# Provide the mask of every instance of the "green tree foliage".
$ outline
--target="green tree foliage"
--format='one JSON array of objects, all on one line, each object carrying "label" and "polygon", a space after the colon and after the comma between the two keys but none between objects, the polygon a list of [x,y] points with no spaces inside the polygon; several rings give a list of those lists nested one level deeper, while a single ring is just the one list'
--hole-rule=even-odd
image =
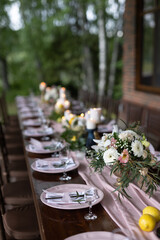
[{"label": "green tree foliage", "polygon": [[[98,47],[98,29],[97,16],[98,8],[97,1],[85,0],[26,0],[16,0],[12,1],[8,0],[1,0],[0,29],[0,57],[2,56],[7,60],[8,68],[8,77],[13,97],[17,94],[28,94],[31,88],[36,93],[38,90],[38,86],[41,81],[45,81],[49,85],[63,85],[71,89],[73,96],[76,96],[79,88],[81,88],[84,83],[88,81],[87,75],[85,75],[84,62],[84,47],[88,48],[90,52],[90,59],[93,69],[94,77],[93,81],[96,89],[98,89],[99,64]],[[113,49],[114,29],[115,25],[113,23],[113,28],[109,27],[109,21],[116,22],[112,13],[108,13],[107,9],[111,5],[109,0],[99,0],[106,8],[105,14],[107,46],[107,69],[109,69]],[[8,8],[14,3],[18,3],[21,16],[22,26],[19,30],[15,31],[11,26],[8,12]],[[117,75],[114,88],[115,92],[113,96],[119,99],[120,94],[116,94],[117,90],[119,91],[121,83],[121,59],[122,55],[120,51],[117,63]],[[106,82],[108,81],[109,70],[107,71]],[[0,79],[2,79],[2,74],[0,74]],[[15,93],[12,89],[16,89]],[[123,43],[120,40],[120,45]]]}]

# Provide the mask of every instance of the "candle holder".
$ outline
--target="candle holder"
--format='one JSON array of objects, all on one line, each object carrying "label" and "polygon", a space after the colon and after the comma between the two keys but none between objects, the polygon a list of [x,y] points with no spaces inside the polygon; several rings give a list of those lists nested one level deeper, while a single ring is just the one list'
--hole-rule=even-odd
[{"label": "candle holder", "polygon": [[85,130],[89,133],[88,134],[86,142],[86,145],[87,149],[91,149],[91,146],[94,145],[94,141],[93,140],[95,137],[94,132],[98,129],[94,128],[96,129],[87,129]]}]

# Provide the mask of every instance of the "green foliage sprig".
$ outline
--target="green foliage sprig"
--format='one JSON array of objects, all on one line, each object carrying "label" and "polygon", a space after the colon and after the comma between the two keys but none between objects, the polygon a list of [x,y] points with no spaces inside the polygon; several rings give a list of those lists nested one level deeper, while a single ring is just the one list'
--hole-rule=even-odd
[{"label": "green foliage sprig", "polygon": [[61,134],[61,136],[68,144],[69,142],[69,145],[70,149],[74,151],[77,150],[84,150],[86,145],[86,137],[84,131],[76,131],[70,128],[65,127],[65,131]]},{"label": "green foliage sprig", "polygon": [[49,117],[49,119],[56,121],[60,121],[63,115],[63,113],[58,113],[55,111],[53,111]]}]

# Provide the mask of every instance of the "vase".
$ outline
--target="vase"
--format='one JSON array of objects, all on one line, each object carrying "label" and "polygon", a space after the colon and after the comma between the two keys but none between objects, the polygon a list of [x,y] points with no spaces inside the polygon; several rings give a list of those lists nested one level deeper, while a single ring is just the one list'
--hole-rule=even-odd
[{"label": "vase", "polygon": [[[147,186],[148,187],[146,182],[143,183],[143,185],[142,187],[143,176],[140,176],[139,180],[137,182],[137,186],[145,192],[147,190]],[[147,182],[149,182],[150,181],[147,177]]]},{"label": "vase", "polygon": [[88,133],[87,140],[86,141],[86,145],[87,149],[91,149],[91,146],[95,144],[93,140],[95,138],[94,135],[94,131],[96,131],[96,129],[86,129]]}]

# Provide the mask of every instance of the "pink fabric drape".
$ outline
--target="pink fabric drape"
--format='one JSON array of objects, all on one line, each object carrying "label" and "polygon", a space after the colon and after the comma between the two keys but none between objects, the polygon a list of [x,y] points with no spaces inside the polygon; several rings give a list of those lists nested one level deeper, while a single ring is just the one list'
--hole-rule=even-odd
[{"label": "pink fabric drape", "polygon": [[149,205],[159,208],[160,206],[159,202],[160,198],[160,187],[157,191],[153,197],[149,198],[150,197],[146,194],[134,184],[130,184],[127,190],[128,193],[131,197],[131,199],[127,199],[126,197],[122,197],[120,202],[118,198],[118,193],[113,191],[115,190],[116,186],[115,187],[117,177],[113,175],[110,177],[110,171],[107,167],[103,170],[102,174],[96,173],[90,168],[87,160],[83,159],[79,167],[78,171],[82,178],[85,180],[86,184],[94,185],[95,186],[102,190],[104,194],[104,198],[101,203],[103,207],[109,215],[116,223],[120,228],[128,230],[132,239],[139,240],[145,239],[148,240],[158,240],[158,237],[155,235],[155,231],[151,232],[145,232],[141,230],[138,224],[139,219],[142,214],[143,208]]}]

